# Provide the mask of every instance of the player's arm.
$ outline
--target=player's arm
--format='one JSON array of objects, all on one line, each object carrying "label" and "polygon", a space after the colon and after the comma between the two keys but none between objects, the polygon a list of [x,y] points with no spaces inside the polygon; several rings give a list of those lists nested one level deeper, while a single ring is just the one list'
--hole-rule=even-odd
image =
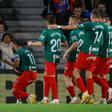
[{"label": "player's arm", "polygon": [[43,46],[45,42],[48,35],[47,36],[47,31],[45,29],[37,40],[37,42],[28,41],[27,45],[30,46],[39,47]]},{"label": "player's arm", "polygon": [[18,56],[16,55],[15,54],[13,61],[6,58],[5,57],[2,59],[4,63],[6,63],[14,68],[15,68],[19,67],[20,63],[20,60]]},{"label": "player's arm", "polygon": [[27,45],[30,46],[38,47],[43,46],[43,42],[40,41],[36,42],[28,41]]},{"label": "player's arm", "polygon": [[77,25],[64,25],[66,26],[58,25],[49,25],[50,30],[51,29],[55,29],[58,28],[64,30],[70,30],[77,29]]},{"label": "player's arm", "polygon": [[58,29],[59,28],[63,30],[70,30],[77,29],[77,25],[66,25],[64,26],[58,25]]},{"label": "player's arm", "polygon": [[65,54],[64,52],[63,58],[64,60],[69,56],[70,52],[74,51],[73,50],[77,48],[78,44],[78,42],[74,42],[70,48],[66,50]]}]

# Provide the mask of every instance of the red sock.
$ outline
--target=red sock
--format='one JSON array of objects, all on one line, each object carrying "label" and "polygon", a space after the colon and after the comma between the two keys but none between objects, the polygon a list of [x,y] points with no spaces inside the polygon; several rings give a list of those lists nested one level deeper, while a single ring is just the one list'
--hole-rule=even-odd
[{"label": "red sock", "polygon": [[102,89],[102,98],[107,98],[107,90],[103,88]]},{"label": "red sock", "polygon": [[[102,88],[102,98],[107,98],[107,92],[109,88],[109,86],[106,79],[102,79],[105,83],[106,88]],[[107,84],[107,85],[106,86],[106,84]]]},{"label": "red sock", "polygon": [[81,77],[80,77],[76,79],[77,85],[78,87],[81,91],[83,94],[86,90],[86,88]]},{"label": "red sock", "polygon": [[70,86],[68,87],[67,88],[67,89],[69,93],[71,96],[71,97],[75,97],[75,95],[74,86]]},{"label": "red sock", "polygon": [[87,80],[87,84],[88,94],[91,95],[93,94],[93,88],[94,87],[93,83],[94,85],[93,80],[94,79],[90,78],[88,79]]},{"label": "red sock", "polygon": [[99,77],[95,77],[95,75],[93,78],[94,82],[101,86],[102,88],[102,98],[106,98],[107,96],[107,92],[109,88],[108,84],[106,84],[108,83],[104,81],[106,80],[100,79]]},{"label": "red sock", "polygon": [[49,80],[48,77],[44,76],[44,97],[48,97],[50,88],[49,84]]},{"label": "red sock", "polygon": [[57,87],[56,78],[54,77],[49,77],[49,82],[51,89],[53,97],[53,99],[58,99],[58,91]]}]

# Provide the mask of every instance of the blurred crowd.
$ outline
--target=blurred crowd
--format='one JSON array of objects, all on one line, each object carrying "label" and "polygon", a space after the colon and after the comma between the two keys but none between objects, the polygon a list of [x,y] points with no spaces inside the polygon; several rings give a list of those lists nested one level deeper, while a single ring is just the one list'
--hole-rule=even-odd
[{"label": "blurred crowd", "polygon": [[[10,60],[14,53],[13,54],[12,43],[12,38],[13,38],[11,34],[9,33],[8,32],[8,28],[2,16],[0,16],[0,57],[5,57],[9,59]],[[6,69],[4,70],[8,69],[6,70],[12,70],[13,68],[7,64],[2,62],[1,60],[0,63],[0,69]]]},{"label": "blurred crowd", "polygon": [[[56,19],[57,24],[62,25],[68,25],[69,18],[72,14],[73,15],[77,18],[82,22],[90,21],[90,16],[92,9],[97,8],[102,13],[106,14],[111,17],[112,15],[112,0],[43,0],[43,10],[41,14],[41,17],[45,19],[47,16],[52,14],[53,15],[57,18]],[[2,16],[0,14],[0,55],[8,57],[10,60],[13,55],[12,44],[12,35],[8,32],[8,28]],[[0,61],[0,69],[13,69],[13,68],[6,64]],[[64,33],[68,40],[70,30],[63,30]]]},{"label": "blurred crowd", "polygon": [[[66,19],[70,17],[70,15],[75,14],[76,18],[78,15],[78,17],[80,16],[84,17],[85,16],[89,16],[89,13],[91,13],[92,9],[97,8],[102,12],[104,12],[108,14],[110,17],[112,14],[112,0],[43,0],[43,4],[44,8],[42,13],[41,14],[42,17],[45,18],[46,18],[47,15],[52,14],[56,16],[59,22],[60,20],[60,18],[63,19],[63,22],[60,22],[61,24],[65,24],[69,22],[66,22]],[[65,18],[62,18],[63,17],[65,16]]]},{"label": "blurred crowd", "polygon": [[[41,17],[45,19],[46,19],[46,17],[50,15],[54,15],[56,18],[56,23],[59,25],[68,25],[69,18],[72,14],[73,15],[77,18],[82,22],[86,22],[91,20],[90,19],[91,12],[93,9],[97,9],[102,13],[104,13],[101,15],[106,15],[110,17],[111,19],[112,13],[112,0],[43,0],[43,6],[44,6],[42,14],[41,12]],[[63,30],[64,33],[68,41],[70,31],[68,30]]]}]

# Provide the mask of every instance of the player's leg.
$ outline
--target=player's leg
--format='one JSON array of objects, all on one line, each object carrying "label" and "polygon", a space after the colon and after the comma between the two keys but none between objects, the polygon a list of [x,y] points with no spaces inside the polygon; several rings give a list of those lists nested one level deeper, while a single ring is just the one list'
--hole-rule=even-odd
[{"label": "player's leg", "polygon": [[66,88],[71,97],[71,99],[70,103],[76,103],[77,102],[77,98],[75,94],[74,87],[73,83],[72,82],[73,73],[74,67],[74,62],[72,62],[68,61],[65,65],[64,74],[64,79],[66,86]]},{"label": "player's leg", "polygon": [[44,76],[47,76],[48,78],[48,82],[49,86],[48,90],[50,88],[52,92],[53,98],[53,102],[51,103],[59,103],[58,95],[58,91],[56,79],[56,64],[51,62],[46,62],[45,64],[46,68],[45,66],[45,71]]},{"label": "player's leg", "polygon": [[44,82],[43,80],[44,84],[44,89],[43,87],[44,91],[44,94],[43,92],[44,96],[44,97],[42,101],[40,102],[45,104],[48,103],[48,100],[50,88],[49,81],[49,76],[48,78],[45,74],[44,76]]},{"label": "player's leg", "polygon": [[34,81],[35,81],[37,76],[37,72],[28,71],[24,71],[19,77],[20,78],[17,78],[13,85],[12,90],[13,95],[16,96],[17,99],[19,99],[23,100],[28,98],[33,101],[30,101],[30,103],[34,103],[35,101],[35,97],[36,99],[35,95],[30,95],[26,92],[24,90],[26,87]]},{"label": "player's leg", "polygon": [[[109,97],[112,98],[112,90],[109,86],[107,80],[107,76],[109,69],[111,63],[107,62],[111,60],[110,59],[106,58],[100,58],[96,59],[100,61],[96,61],[98,62],[96,68],[94,72],[96,74],[101,74],[99,76],[101,77],[98,77],[97,77],[97,79],[93,78],[95,79],[93,80],[97,80],[96,82],[98,84],[99,82],[99,84],[102,88],[102,97],[100,102],[106,104],[107,96],[107,90],[109,93]],[[96,76],[98,75],[93,75]]]},{"label": "player's leg", "polygon": [[86,62],[86,59],[88,55],[83,53],[84,52],[80,52],[80,54],[79,54],[76,62],[75,63],[74,72],[73,73],[76,80],[77,86],[80,90],[82,93],[82,99],[81,103],[85,103],[88,99],[89,95],[85,85],[83,82],[83,81],[80,75],[80,70],[83,69],[87,68],[88,66]]},{"label": "player's leg", "polygon": [[109,87],[107,83],[106,83],[100,78],[96,75],[94,75],[93,78],[94,82],[102,87],[102,93],[103,91],[101,99],[99,102],[99,103],[106,104],[107,90],[108,92]]},{"label": "player's leg", "polygon": [[[105,61],[106,59],[103,69],[102,67],[101,75],[102,73],[101,77],[104,82],[108,85],[108,100],[107,102],[110,103],[112,103],[112,93],[112,88],[110,88],[108,83],[107,80],[107,76],[109,72],[109,69],[111,64],[112,58],[106,58]],[[107,92],[105,92],[102,88],[102,94],[106,94]],[[109,102],[110,99],[111,101],[111,102]]]}]

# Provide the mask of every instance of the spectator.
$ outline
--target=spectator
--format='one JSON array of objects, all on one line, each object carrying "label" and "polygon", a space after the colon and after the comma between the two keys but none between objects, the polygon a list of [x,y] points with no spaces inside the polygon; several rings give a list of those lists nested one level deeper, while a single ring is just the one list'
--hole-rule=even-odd
[{"label": "spectator", "polygon": [[75,16],[77,18],[81,20],[82,9],[81,6],[75,6],[73,13]]},{"label": "spectator", "polygon": [[5,29],[4,27],[5,31],[8,31],[8,28],[2,16],[0,16],[0,25],[1,23],[4,24],[4,25]]},{"label": "spectator", "polygon": [[46,18],[46,17],[48,14],[49,9],[51,11],[49,12],[53,12],[54,8],[53,10],[53,0],[43,0],[43,2],[44,8],[42,13],[41,14],[42,17],[45,18]]},{"label": "spectator", "polygon": [[106,13],[106,6],[104,2],[99,2],[96,7],[101,13]]},{"label": "spectator", "polygon": [[83,0],[43,0],[44,9],[42,13],[41,12],[41,16],[45,18],[49,13],[50,10],[50,13],[56,14],[59,13],[66,12],[66,10],[70,10],[72,13],[74,9],[75,4],[76,5],[81,5],[82,8],[84,5],[84,4]]},{"label": "spectator", "polygon": [[85,10],[82,14],[82,22],[89,22],[90,20],[91,12],[89,10]]},{"label": "spectator", "polygon": [[[11,34],[7,33],[4,33],[1,40],[0,44],[0,48],[2,52],[2,57],[5,57],[9,59],[10,61],[11,59],[12,58],[14,54],[13,55],[12,42],[12,38],[13,38]],[[0,68],[1,69],[5,69],[12,70],[13,68],[7,64],[2,62]]]},{"label": "spectator", "polygon": [[5,23],[2,21],[0,23],[0,42],[3,34],[4,33],[7,31],[7,27]]}]

